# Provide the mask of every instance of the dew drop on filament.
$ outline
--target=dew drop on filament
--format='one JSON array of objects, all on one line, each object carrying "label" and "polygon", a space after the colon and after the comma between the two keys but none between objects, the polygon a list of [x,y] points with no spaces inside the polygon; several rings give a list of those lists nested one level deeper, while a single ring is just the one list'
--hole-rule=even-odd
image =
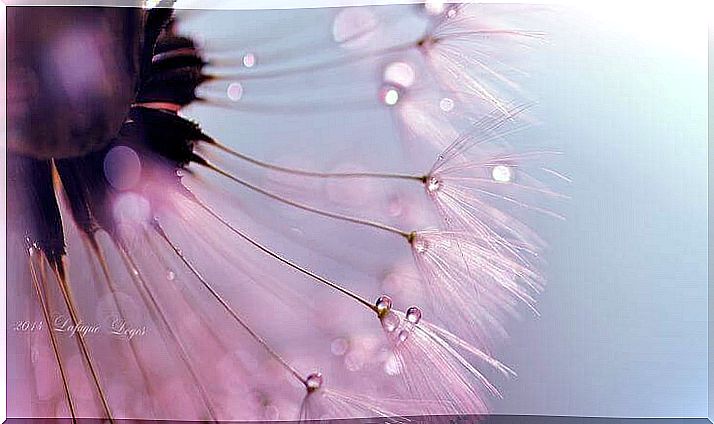
[{"label": "dew drop on filament", "polygon": [[429,245],[427,241],[421,237],[416,237],[412,242],[412,246],[415,251],[420,254],[421,254],[425,253],[428,249]]},{"label": "dew drop on filament", "polygon": [[404,342],[408,339],[409,335],[409,331],[407,330],[401,330],[399,333],[398,337],[400,342]]},{"label": "dew drop on filament", "polygon": [[396,105],[399,101],[400,97],[400,92],[396,87],[387,85],[381,89],[380,94],[380,99],[384,104],[388,106],[392,106]]},{"label": "dew drop on filament", "polygon": [[311,374],[307,377],[305,382],[308,392],[312,392],[318,390],[322,386],[323,382],[323,377],[321,373],[317,372]]},{"label": "dew drop on filament", "polygon": [[392,305],[392,301],[390,297],[386,295],[382,295],[377,299],[376,304],[377,312],[380,317],[388,313],[391,309]]},{"label": "dew drop on filament", "polygon": [[498,165],[493,167],[492,172],[492,177],[494,181],[504,183],[513,181],[513,172],[511,168],[505,165]]},{"label": "dew drop on filament", "polygon": [[442,184],[440,180],[435,177],[430,177],[427,182],[426,188],[429,193],[434,193],[440,189]]},{"label": "dew drop on filament", "polygon": [[415,306],[412,306],[407,309],[406,314],[406,320],[413,324],[418,324],[421,319],[422,315],[422,313],[419,307]]}]

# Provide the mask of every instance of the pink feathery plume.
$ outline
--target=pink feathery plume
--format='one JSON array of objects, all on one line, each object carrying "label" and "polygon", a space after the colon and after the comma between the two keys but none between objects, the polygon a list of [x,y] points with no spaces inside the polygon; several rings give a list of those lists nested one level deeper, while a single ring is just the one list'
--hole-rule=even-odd
[{"label": "pink feathery plume", "polygon": [[524,212],[535,212],[562,219],[559,215],[533,202],[542,202],[542,198],[562,198],[566,196],[549,189],[533,175],[538,172],[543,177],[556,176],[567,179],[549,169],[538,166],[538,158],[559,153],[546,151],[516,152],[507,143],[508,136],[523,130],[528,125],[514,120],[515,116],[521,113],[527,106],[510,107],[506,116],[497,111],[492,112],[474,125],[470,131],[459,137],[440,154],[425,178],[425,188],[427,195],[435,205],[447,228],[467,231],[479,236],[496,251],[515,256],[535,254],[543,247],[543,243],[534,231],[523,222]]},{"label": "pink feathery plume", "polygon": [[495,251],[481,238],[464,232],[433,230],[413,232],[412,249],[415,262],[423,278],[422,284],[438,319],[460,334],[468,334],[480,342],[487,343],[505,335],[505,319],[516,314],[518,303],[523,302],[535,311],[535,295],[542,291],[543,279],[528,266],[521,263],[514,257]]},{"label": "pink feathery plume", "polygon": [[403,312],[393,309],[391,299],[383,295],[378,301],[377,306],[382,327],[393,352],[395,373],[401,376],[407,388],[410,398],[424,401],[423,409],[426,414],[483,414],[488,411],[486,394],[497,397],[501,396],[498,390],[479,369],[466,359],[464,355],[471,356],[503,375],[515,375],[510,369],[491,357],[486,353],[438,326],[422,320],[422,310],[414,305]]},{"label": "pink feathery plume", "polygon": [[497,108],[503,113],[507,113],[507,101],[515,95],[523,96],[517,81],[526,75],[513,63],[523,59],[520,56],[528,50],[533,43],[542,40],[544,34],[515,28],[507,23],[502,23],[490,16],[492,9],[476,3],[445,7],[444,11],[433,19],[432,26],[425,37],[419,42],[419,48],[430,70],[443,89],[470,103],[476,100]]}]

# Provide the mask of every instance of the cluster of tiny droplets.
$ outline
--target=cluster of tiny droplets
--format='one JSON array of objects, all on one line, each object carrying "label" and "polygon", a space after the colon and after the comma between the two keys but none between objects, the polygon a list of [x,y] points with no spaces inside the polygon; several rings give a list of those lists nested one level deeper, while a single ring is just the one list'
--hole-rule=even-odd
[{"label": "cluster of tiny droplets", "polygon": [[[383,295],[377,299],[376,305],[383,328],[389,333],[393,333],[400,328],[401,320],[397,314],[391,313],[392,301],[389,296]],[[403,324],[401,329],[397,335],[398,343],[402,343],[406,341],[414,327],[420,322],[422,315],[421,309],[416,306],[412,306],[407,309],[405,316],[406,320]]]},{"label": "cluster of tiny droplets", "polygon": [[322,374],[318,372],[314,372],[307,376],[305,383],[306,388],[309,394],[310,393],[320,389],[324,381]]}]

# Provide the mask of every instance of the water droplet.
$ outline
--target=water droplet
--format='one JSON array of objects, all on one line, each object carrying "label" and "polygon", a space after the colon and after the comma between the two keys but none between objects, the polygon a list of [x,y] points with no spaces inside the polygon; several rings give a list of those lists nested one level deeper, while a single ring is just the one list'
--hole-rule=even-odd
[{"label": "water droplet", "polygon": [[409,335],[409,331],[404,329],[400,331],[398,337],[400,342],[404,342],[408,339]]},{"label": "water droplet", "polygon": [[386,86],[381,89],[380,94],[380,98],[383,103],[388,106],[393,106],[397,104],[400,98],[400,92],[396,87],[392,86]]},{"label": "water droplet", "polygon": [[166,277],[169,281],[173,281],[175,278],[175,273],[173,271],[169,270],[166,275]]},{"label": "water droplet", "polygon": [[381,316],[382,316],[390,311],[392,306],[392,301],[390,297],[386,295],[382,295],[377,299],[376,303],[377,311],[380,317]]},{"label": "water droplet", "polygon": [[442,98],[439,103],[440,109],[445,112],[449,112],[453,110],[454,106],[454,101],[450,98]]},{"label": "water droplet", "polygon": [[407,88],[413,85],[415,81],[416,75],[412,66],[404,62],[394,62],[387,65],[384,71],[383,76],[384,82]]},{"label": "water droplet", "polygon": [[305,382],[308,392],[312,392],[319,389],[323,383],[323,378],[322,373],[316,372],[311,374],[307,377]]},{"label": "water droplet", "polygon": [[256,63],[256,56],[252,53],[247,53],[243,56],[242,61],[244,66],[248,68],[252,68]]},{"label": "water droplet", "polygon": [[422,237],[417,236],[413,239],[412,244],[413,248],[416,252],[421,254],[425,253],[428,249],[429,248],[429,244],[427,240],[426,240]]},{"label": "water droplet", "polygon": [[182,178],[184,175],[185,174],[183,170],[179,168],[178,170],[177,168],[175,173],[177,177]]},{"label": "water droplet", "polygon": [[386,332],[391,333],[395,331],[399,326],[400,322],[400,318],[395,314],[390,312],[385,315],[381,318],[381,323],[383,328]]},{"label": "water droplet", "polygon": [[493,167],[492,172],[492,177],[495,181],[500,182],[511,182],[513,179],[513,172],[511,168],[505,165],[498,165]]},{"label": "water droplet", "polygon": [[414,324],[418,324],[421,319],[422,315],[422,313],[419,307],[415,306],[412,306],[407,309],[406,314],[406,318],[410,323]]},{"label": "water droplet", "polygon": [[232,82],[228,87],[226,93],[227,96],[231,101],[236,102],[240,100],[243,94],[243,89],[242,85],[238,82]]},{"label": "water droplet", "polygon": [[451,7],[447,12],[446,14],[448,18],[454,18],[457,14],[457,9],[453,7]]},{"label": "water droplet", "polygon": [[427,183],[426,188],[429,193],[433,193],[437,191],[441,188],[442,183],[441,182],[438,178],[434,177],[430,177],[427,181]]}]

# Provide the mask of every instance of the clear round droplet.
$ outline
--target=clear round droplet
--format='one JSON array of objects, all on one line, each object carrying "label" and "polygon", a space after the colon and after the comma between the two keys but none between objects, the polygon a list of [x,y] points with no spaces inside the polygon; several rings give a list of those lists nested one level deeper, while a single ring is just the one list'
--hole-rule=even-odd
[{"label": "clear round droplet", "polygon": [[380,99],[384,104],[388,106],[392,106],[396,105],[399,101],[400,97],[400,92],[396,87],[392,86],[386,86],[381,89],[380,94]]},{"label": "clear round droplet", "polygon": [[391,310],[392,305],[392,301],[390,297],[386,295],[382,295],[377,299],[376,304],[377,310],[379,315],[381,316],[385,314]]},{"label": "clear round droplet", "polygon": [[404,62],[392,62],[385,67],[383,75],[384,82],[407,88],[413,85],[415,81],[416,74],[412,66]]},{"label": "clear round droplet", "polygon": [[308,391],[311,392],[319,389],[323,383],[323,378],[322,373],[316,372],[309,375],[306,379],[306,386]]},{"label": "clear round droplet", "polygon": [[434,177],[430,177],[427,182],[426,188],[429,193],[433,193],[437,191],[441,188],[442,183],[441,182],[438,178]]},{"label": "clear round droplet", "polygon": [[227,89],[226,94],[229,100],[236,102],[240,100],[243,94],[243,89],[242,85],[238,82],[234,82],[229,85]]},{"label": "clear round droplet", "polygon": [[419,307],[415,306],[412,306],[407,309],[406,314],[406,318],[410,323],[414,324],[418,324],[421,319],[422,315],[422,313]]},{"label": "clear round droplet", "polygon": [[398,337],[400,342],[404,342],[408,339],[409,335],[409,331],[404,329],[400,331]]},{"label": "clear round droplet", "polygon": [[256,56],[252,53],[247,53],[243,56],[242,61],[243,65],[248,68],[252,68],[256,63]]},{"label": "clear round droplet", "polygon": [[175,279],[175,273],[173,271],[169,270],[166,275],[167,280],[172,281]]},{"label": "clear round droplet", "polygon": [[493,167],[492,172],[492,177],[494,181],[501,182],[509,182],[513,180],[513,172],[511,168],[505,165],[498,165]]},{"label": "clear round droplet", "polygon": [[428,249],[429,245],[427,240],[426,240],[422,237],[416,237],[412,242],[413,247],[416,252],[421,254],[425,253]]},{"label": "clear round droplet", "polygon": [[455,104],[452,98],[442,98],[439,103],[440,109],[445,112],[449,112],[453,110]]}]

